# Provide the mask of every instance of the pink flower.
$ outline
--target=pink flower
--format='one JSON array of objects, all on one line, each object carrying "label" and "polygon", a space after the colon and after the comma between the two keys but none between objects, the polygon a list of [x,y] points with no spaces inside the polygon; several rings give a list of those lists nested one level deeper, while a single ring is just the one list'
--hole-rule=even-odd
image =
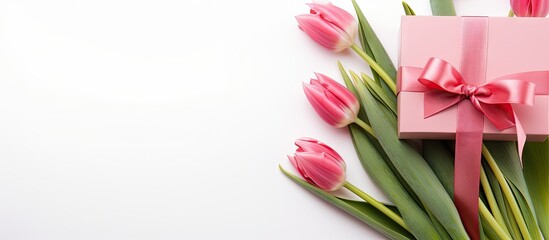
[{"label": "pink flower", "polygon": [[351,123],[355,122],[360,108],[359,102],[356,98],[350,91],[340,84],[332,79],[322,74],[316,73],[315,74],[318,80],[314,79],[309,80],[311,84],[303,83],[304,93],[315,110],[320,116],[324,120],[329,124],[336,127],[344,127]]},{"label": "pink flower", "polygon": [[546,0],[510,0],[511,7],[515,15],[521,17],[546,17],[549,13],[549,2]]},{"label": "pink flower", "polygon": [[337,52],[343,51],[352,45],[357,33],[358,29],[356,21],[353,16],[344,10],[330,3],[327,4],[311,3],[309,4],[311,14],[305,14],[297,16],[296,17],[300,28],[319,44],[332,51]]},{"label": "pink flower", "polygon": [[330,147],[314,139],[308,138],[297,139],[295,143],[298,148],[296,151],[294,156],[288,156],[290,161],[307,182],[327,191],[334,191],[342,187],[346,181],[346,173],[345,175],[346,166],[341,156]]}]

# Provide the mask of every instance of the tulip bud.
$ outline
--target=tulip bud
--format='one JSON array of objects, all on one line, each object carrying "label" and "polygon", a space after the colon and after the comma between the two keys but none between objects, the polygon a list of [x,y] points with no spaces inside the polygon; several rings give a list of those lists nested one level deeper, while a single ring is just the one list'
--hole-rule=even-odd
[{"label": "tulip bud", "polygon": [[521,17],[546,17],[549,13],[549,0],[510,0],[511,7],[515,15]]},{"label": "tulip bud", "polygon": [[334,191],[342,187],[346,181],[346,173],[345,175],[346,165],[340,155],[328,146],[314,139],[308,138],[297,139],[295,143],[298,148],[296,151],[294,156],[287,156],[292,164],[307,182],[327,191]]},{"label": "tulip bud", "polygon": [[300,29],[310,36],[312,39],[324,47],[332,51],[337,52],[343,51],[353,45],[353,42],[357,34],[358,29],[356,21],[353,16],[344,10],[330,3],[325,4],[315,3],[308,4],[311,9],[309,14],[305,14],[296,16]]},{"label": "tulip bud", "polygon": [[315,110],[320,116],[324,120],[329,124],[335,127],[344,127],[356,120],[360,107],[359,103],[355,96],[346,88],[334,80],[322,74],[315,73],[317,79],[311,79],[309,84],[303,83],[304,93]]}]

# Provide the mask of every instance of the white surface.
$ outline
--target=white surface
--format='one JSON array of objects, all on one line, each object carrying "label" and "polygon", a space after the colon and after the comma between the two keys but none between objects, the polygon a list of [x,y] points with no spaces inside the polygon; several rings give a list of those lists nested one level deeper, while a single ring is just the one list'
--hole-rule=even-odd
[{"label": "white surface", "polygon": [[[343,54],[329,53],[315,44],[297,28],[294,16],[308,11],[304,1],[195,1],[163,0],[1,0],[0,9],[0,239],[332,239],[380,239],[384,238],[359,221],[315,197],[283,176],[277,168],[278,162],[288,166],[285,155],[293,152],[293,140],[302,136],[315,137],[335,148],[348,161],[348,180],[382,200],[386,200],[364,173],[356,157],[346,130],[329,128],[312,110],[302,92],[301,83],[318,71],[340,80],[336,66],[336,59],[352,69],[369,72],[361,60],[350,52]],[[392,57],[396,60],[400,16],[403,12],[400,1],[364,0],[359,3]],[[507,0],[455,0],[459,14],[505,16],[508,10]],[[417,14],[428,15],[430,10],[427,0],[409,0]],[[352,12],[350,1],[334,1],[338,5]]]}]

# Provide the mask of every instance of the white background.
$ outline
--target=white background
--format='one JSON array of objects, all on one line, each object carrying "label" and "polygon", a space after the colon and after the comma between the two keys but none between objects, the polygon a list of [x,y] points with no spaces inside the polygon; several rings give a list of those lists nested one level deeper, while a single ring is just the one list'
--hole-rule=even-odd
[{"label": "white background", "polygon": [[[340,54],[330,53],[318,46],[297,28],[294,16],[309,11],[304,1],[251,1],[111,0],[0,0],[0,239],[348,239],[384,239],[381,235],[354,218],[324,202],[284,177],[278,170],[279,163],[292,170],[285,156],[294,150],[293,141],[302,136],[314,137],[332,146],[347,160],[348,180],[380,200],[387,200],[364,173],[356,157],[347,130],[332,128],[323,122],[310,107],[302,91],[301,82],[309,79],[316,70],[340,80],[336,65],[338,58],[346,66],[358,71],[369,72],[365,64],[351,52]],[[400,0],[361,0],[360,5],[396,63],[400,17],[403,13]],[[505,16],[508,10],[508,0],[456,0],[457,14]],[[409,0],[418,15],[430,15],[429,0]],[[352,12],[350,0],[333,2]]]}]

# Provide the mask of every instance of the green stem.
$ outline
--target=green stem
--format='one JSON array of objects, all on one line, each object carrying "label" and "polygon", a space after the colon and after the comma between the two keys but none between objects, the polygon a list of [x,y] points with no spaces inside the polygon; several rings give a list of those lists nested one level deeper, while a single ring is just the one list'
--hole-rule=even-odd
[{"label": "green stem", "polygon": [[509,223],[508,228],[512,230],[511,232],[513,236],[513,239],[522,239],[520,231],[516,220],[511,210],[511,208],[508,202],[509,201],[504,201],[505,206],[506,214],[508,217]]},{"label": "green stem", "polygon": [[497,222],[503,229],[509,235],[510,235],[505,223],[502,215],[497,204],[497,202],[490,186],[485,172],[483,167],[481,165],[481,184],[483,188],[490,207],[492,213]]},{"label": "green stem", "polygon": [[359,56],[365,60],[368,64],[384,81],[387,85],[393,92],[396,96],[396,87],[395,82],[382,68],[382,67],[377,64],[374,59],[373,59],[366,53],[357,45],[353,44],[351,47]]},{"label": "green stem", "polygon": [[502,188],[504,195],[508,202],[510,206],[512,212],[516,220],[522,235],[525,240],[530,240],[532,239],[528,231],[524,218],[523,218],[519,207],[510,188],[501,171],[497,165],[494,159],[485,145],[483,143],[482,149],[482,153],[496,177],[499,183]]},{"label": "green stem", "polygon": [[360,119],[358,118],[357,117],[354,123],[358,125],[371,135],[372,137],[376,138],[375,134],[373,130],[370,125],[369,125]]},{"label": "green stem", "polygon": [[381,203],[370,196],[355,186],[348,182],[345,182],[344,187],[351,191],[371,205],[380,211],[393,220],[405,229],[409,231],[408,227],[405,225],[404,221],[401,217]]},{"label": "green stem", "polygon": [[497,235],[498,235],[499,239],[505,239],[512,240],[508,233],[505,232],[497,222],[495,218],[491,215],[489,211],[482,201],[479,198],[479,211],[481,215],[492,228]]},{"label": "green stem", "polygon": [[513,10],[511,9],[508,14],[508,17],[514,17],[515,16]]}]

